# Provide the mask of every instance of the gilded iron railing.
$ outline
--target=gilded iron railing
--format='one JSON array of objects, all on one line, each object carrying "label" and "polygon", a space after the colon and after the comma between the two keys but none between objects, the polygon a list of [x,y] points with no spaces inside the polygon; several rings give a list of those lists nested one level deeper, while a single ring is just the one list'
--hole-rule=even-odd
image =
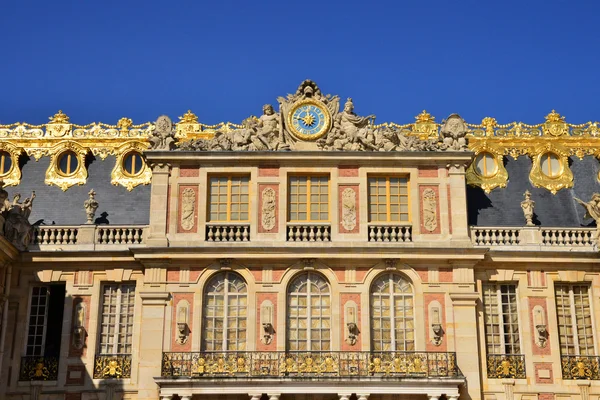
[{"label": "gilded iron railing", "polygon": [[596,356],[576,356],[561,356],[562,376],[563,379],[579,379],[600,380],[600,357]]},{"label": "gilded iron railing", "polygon": [[239,377],[263,378],[276,377],[319,377],[323,378],[346,377],[370,377],[374,376],[424,378],[462,378],[462,374],[457,366],[455,353],[437,352],[164,352],[162,362],[161,377],[186,377],[190,378]]},{"label": "gilded iron railing", "polygon": [[94,379],[111,378],[130,378],[131,374],[131,355],[119,354],[113,354],[109,355],[95,355],[93,377]]},{"label": "gilded iron railing", "polygon": [[19,381],[31,381],[35,380],[48,381],[56,381],[58,374],[58,367],[59,359],[58,357],[38,356],[27,356],[21,358],[21,362],[19,376]]},{"label": "gilded iron railing", "polygon": [[524,379],[526,378],[525,365],[525,356],[517,354],[487,354],[487,374],[488,378],[507,378]]}]

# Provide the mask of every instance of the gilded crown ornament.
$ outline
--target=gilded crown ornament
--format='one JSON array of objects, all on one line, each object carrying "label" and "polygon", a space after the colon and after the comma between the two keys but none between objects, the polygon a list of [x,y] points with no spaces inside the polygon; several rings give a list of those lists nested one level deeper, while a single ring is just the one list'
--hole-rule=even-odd
[{"label": "gilded crown ornament", "polygon": [[180,121],[177,123],[188,124],[193,124],[198,123],[198,117],[190,110],[189,110],[182,116],[178,117]]},{"label": "gilded crown ornament", "polygon": [[69,124],[69,117],[60,110],[54,116],[50,117],[49,118],[51,124]]},{"label": "gilded crown ornament", "polygon": [[133,124],[132,120],[129,118],[124,117],[118,120],[117,127],[123,132],[124,132],[128,131]]},{"label": "gilded crown ornament", "polygon": [[425,110],[423,110],[420,114],[415,117],[417,123],[425,123],[434,122],[435,120],[435,118],[429,113]]}]

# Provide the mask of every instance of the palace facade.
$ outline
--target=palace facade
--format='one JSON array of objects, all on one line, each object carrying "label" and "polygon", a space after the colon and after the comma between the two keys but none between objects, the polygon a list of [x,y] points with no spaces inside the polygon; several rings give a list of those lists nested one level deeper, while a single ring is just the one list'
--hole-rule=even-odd
[{"label": "palace facade", "polygon": [[204,124],[189,110],[176,124],[163,115],[156,122],[137,125],[125,117],[115,125],[99,123],[76,125],[61,111],[41,126],[22,123],[0,125],[0,224],[0,294],[0,398],[15,400],[221,399],[382,400],[597,400],[600,396],[600,262],[598,251],[600,129],[596,123],[571,124],[553,110],[540,124],[500,123],[489,117],[474,125],[454,113],[439,123],[424,110],[411,124],[376,123],[374,116],[357,116],[352,100],[324,94],[313,81],[304,81],[293,94],[278,98],[279,107],[264,105],[262,115],[235,123]]}]

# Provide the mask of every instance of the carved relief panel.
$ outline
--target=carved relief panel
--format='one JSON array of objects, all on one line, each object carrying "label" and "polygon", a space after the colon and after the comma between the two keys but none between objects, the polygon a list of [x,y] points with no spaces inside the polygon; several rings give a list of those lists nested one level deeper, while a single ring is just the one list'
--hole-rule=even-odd
[{"label": "carved relief panel", "polygon": [[438,186],[431,185],[427,186],[423,185],[419,187],[420,197],[421,234],[437,234],[441,233],[440,225],[439,204],[439,190]]},{"label": "carved relief panel", "polygon": [[260,200],[259,207],[259,220],[258,233],[278,233],[278,203],[279,199],[278,190],[279,184],[259,184],[259,191]]},{"label": "carved relief panel", "polygon": [[340,185],[338,197],[339,199],[338,211],[339,223],[339,233],[359,233],[359,218],[358,189],[358,185]]},{"label": "carved relief panel", "polygon": [[179,201],[178,233],[193,233],[197,232],[197,186],[180,186]]}]

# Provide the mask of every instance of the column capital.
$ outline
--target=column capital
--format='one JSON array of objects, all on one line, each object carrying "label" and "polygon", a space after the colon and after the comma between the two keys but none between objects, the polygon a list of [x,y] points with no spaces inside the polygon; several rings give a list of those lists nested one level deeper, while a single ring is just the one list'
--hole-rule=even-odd
[{"label": "column capital", "polygon": [[438,394],[434,395],[428,395],[428,399],[431,400],[439,400],[440,396],[441,395],[437,395]]},{"label": "column capital", "polygon": [[170,294],[169,292],[140,292],[139,294],[142,300],[142,305],[162,305],[162,306],[166,305],[168,300],[169,300]]},{"label": "column capital", "polygon": [[449,295],[452,301],[454,306],[470,306],[475,307],[478,299],[481,297],[478,293],[471,293],[467,292],[463,293],[454,293],[450,293]]},{"label": "column capital", "polygon": [[280,394],[268,394],[269,398],[269,400],[279,400],[279,397],[282,395]]},{"label": "column capital", "polygon": [[357,394],[357,396],[358,400],[368,400],[368,397],[371,395],[369,394]]},{"label": "column capital", "polygon": [[249,396],[251,400],[260,400],[261,396],[262,398],[262,393],[260,394],[248,394],[248,396]]}]

